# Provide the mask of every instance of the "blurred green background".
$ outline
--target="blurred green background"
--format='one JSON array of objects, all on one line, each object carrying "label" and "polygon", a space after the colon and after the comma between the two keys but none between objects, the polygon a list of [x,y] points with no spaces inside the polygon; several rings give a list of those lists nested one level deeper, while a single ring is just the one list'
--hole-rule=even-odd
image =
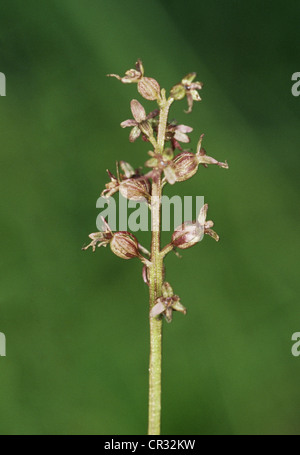
[{"label": "blurred green background", "polygon": [[[291,356],[291,335],[300,330],[299,289],[299,193],[300,99],[291,95],[291,75],[300,70],[299,1],[183,1],[52,0],[47,2],[7,0],[1,3],[0,26],[1,70],[7,77],[7,96],[0,99],[1,131],[1,309],[0,330],[7,336],[7,357],[0,357],[0,434],[145,434],[147,425],[148,313],[148,290],[142,281],[139,261],[124,261],[111,254],[109,249],[81,252],[90,232],[96,231],[96,200],[107,181],[106,168],[114,170],[116,158],[138,166],[144,162],[149,147],[142,140],[130,145],[127,131],[119,127],[120,122],[130,117],[129,100],[138,96],[135,86],[126,86],[104,76],[111,72],[123,74],[140,56],[148,74],[168,89],[189,72],[196,71],[204,84],[201,103],[196,103],[192,114],[185,115],[186,100],[176,103],[171,115],[195,129],[191,136],[194,149],[200,133],[205,133],[205,146],[209,155],[230,162],[229,172],[215,167],[201,168],[194,178],[166,190],[166,194],[204,195],[221,240],[218,245],[208,237],[198,246],[184,252],[181,260],[170,254],[166,260],[167,277],[189,311],[186,317],[176,313],[172,324],[164,326],[163,393],[162,430],[163,434],[300,434],[300,359]],[[149,233],[137,236],[149,246]],[[142,101],[149,111],[155,104]]]}]

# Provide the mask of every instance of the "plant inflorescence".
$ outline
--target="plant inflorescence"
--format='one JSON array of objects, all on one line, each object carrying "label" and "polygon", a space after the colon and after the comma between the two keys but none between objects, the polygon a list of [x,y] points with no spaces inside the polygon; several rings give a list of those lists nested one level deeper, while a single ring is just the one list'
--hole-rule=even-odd
[{"label": "plant inflorescence", "polygon": [[181,144],[186,144],[190,142],[189,134],[193,129],[189,126],[168,120],[169,110],[173,102],[186,98],[188,105],[187,114],[192,111],[194,101],[201,101],[199,91],[204,85],[200,82],[195,81],[196,73],[187,74],[180,82],[172,87],[168,96],[155,79],[145,76],[142,61],[138,60],[134,69],[127,70],[123,77],[116,74],[108,74],[126,84],[136,83],[139,94],[145,99],[157,102],[158,108],[148,114],[140,102],[134,98],[130,104],[133,118],[121,122],[121,128],[130,128],[129,141],[134,142],[140,137],[152,148],[144,165],[147,171],[135,170],[129,163],[122,161],[118,162],[116,175],[108,171],[110,181],[106,184],[101,196],[108,198],[118,192],[128,199],[146,202],[151,210],[151,225],[152,235],[150,252],[140,244],[135,236],[127,231],[112,232],[106,220],[103,218],[103,230],[90,234],[91,243],[82,249],[101,247],[109,244],[113,253],[124,259],[139,258],[143,264],[143,278],[149,288],[150,350],[149,381],[149,420],[148,433],[154,435],[160,433],[161,395],[162,324],[163,317],[168,322],[172,321],[173,312],[177,311],[186,314],[186,309],[165,278],[164,258],[169,252],[189,248],[198,243],[206,233],[218,242],[220,238],[212,228],[214,223],[207,219],[208,204],[204,204],[196,220],[186,221],[175,229],[168,244],[162,248],[160,239],[161,227],[161,201],[163,189],[167,184],[173,185],[191,178],[197,173],[200,165],[206,167],[211,164],[227,169],[227,162],[220,162],[208,155],[202,145],[204,134],[201,135],[197,145],[196,153],[183,149]]}]

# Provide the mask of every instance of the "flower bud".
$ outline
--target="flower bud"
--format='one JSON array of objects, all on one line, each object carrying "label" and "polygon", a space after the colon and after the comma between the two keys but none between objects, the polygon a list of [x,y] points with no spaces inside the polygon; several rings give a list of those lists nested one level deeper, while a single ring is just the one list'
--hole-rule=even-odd
[{"label": "flower bud", "polygon": [[155,79],[147,77],[143,77],[138,83],[138,90],[139,92],[145,99],[150,100],[155,100],[159,98],[160,98],[160,86],[159,84]]},{"label": "flower bud", "polygon": [[113,235],[112,241],[111,239],[110,243],[110,247],[113,253],[123,259],[130,259],[136,257],[140,257],[138,242],[135,236],[130,233],[125,231],[117,232]]},{"label": "flower bud", "polygon": [[187,221],[175,230],[172,236],[172,242],[173,246],[182,249],[186,249],[192,247],[202,239],[204,232],[204,230],[199,223],[195,222]]},{"label": "flower bud", "polygon": [[127,179],[122,182],[119,186],[119,190],[123,197],[132,200],[139,201],[143,199],[150,200],[151,185],[149,181],[145,179]]},{"label": "flower bud", "polygon": [[175,165],[175,167],[176,181],[181,182],[187,180],[193,176],[197,172],[199,164],[196,155],[190,152],[182,152],[175,157],[173,161]]}]

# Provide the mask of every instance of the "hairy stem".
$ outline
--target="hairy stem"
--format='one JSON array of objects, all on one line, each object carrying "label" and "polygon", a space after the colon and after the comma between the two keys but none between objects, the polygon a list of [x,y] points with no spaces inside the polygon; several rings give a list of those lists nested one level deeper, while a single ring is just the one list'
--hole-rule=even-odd
[{"label": "hairy stem", "polygon": [[[162,353],[162,316],[154,318],[150,318],[150,353],[149,376],[149,412],[148,435],[160,435],[161,405],[161,375]],[[151,265],[149,268],[149,281],[150,311],[155,304],[157,298],[161,296],[163,280],[163,257],[160,253],[160,236],[161,204],[162,183],[161,178],[161,171],[155,169],[152,180],[151,210],[152,218]],[[156,149],[156,153],[163,153],[166,129],[169,109],[173,99],[165,100],[161,106]]]},{"label": "hairy stem", "polygon": [[174,99],[170,97],[168,100],[164,100],[163,104],[161,106],[159,121],[157,140],[156,154],[157,153],[162,153],[164,148],[165,138],[166,129],[167,125],[168,115],[170,107]]},{"label": "hairy stem", "polygon": [[[161,395],[161,373],[162,351],[162,317],[156,318],[150,318],[150,353],[149,376],[149,412],[148,435],[160,435]],[[163,260],[160,255],[160,212],[161,184],[160,173],[153,179],[152,192],[152,202],[151,206],[152,222],[151,264],[149,278],[150,310],[155,304],[156,299],[161,295],[161,291],[163,278]]]}]

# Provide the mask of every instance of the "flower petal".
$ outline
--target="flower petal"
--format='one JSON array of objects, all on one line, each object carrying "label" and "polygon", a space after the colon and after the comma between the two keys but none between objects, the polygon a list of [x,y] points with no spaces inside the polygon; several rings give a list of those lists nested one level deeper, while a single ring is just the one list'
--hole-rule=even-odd
[{"label": "flower petal", "polygon": [[185,143],[189,143],[190,142],[190,138],[184,133],[180,132],[181,131],[176,130],[174,137],[177,141]]},{"label": "flower petal", "polygon": [[144,70],[143,65],[141,59],[138,59],[135,65],[136,69],[141,75],[142,77],[144,74]]},{"label": "flower petal", "polygon": [[150,159],[145,162],[145,166],[151,168],[153,168],[158,166],[158,162],[157,158],[152,158]]},{"label": "flower petal", "polygon": [[160,112],[159,109],[157,109],[153,111],[148,114],[146,118],[147,120],[150,119],[155,118],[159,113]]},{"label": "flower petal", "polygon": [[137,124],[136,120],[130,119],[124,121],[119,125],[123,128],[136,126]]},{"label": "flower petal", "polygon": [[173,290],[169,282],[164,282],[162,288],[162,293],[164,298],[168,298],[173,297]]},{"label": "flower petal", "polygon": [[187,311],[185,307],[182,305],[178,296],[174,296],[173,298],[172,309],[176,311],[178,311],[186,315]]},{"label": "flower petal", "polygon": [[188,113],[192,112],[193,102],[193,97],[191,93],[187,91],[186,94],[188,105],[188,110],[184,112],[187,113]]},{"label": "flower petal", "polygon": [[129,137],[129,141],[132,142],[133,142],[140,136],[141,132],[138,126],[135,126],[131,131]]},{"label": "flower petal", "polygon": [[151,309],[150,313],[150,317],[153,318],[163,313],[166,309],[164,304],[162,300],[158,299],[158,303]]},{"label": "flower petal", "polygon": [[207,215],[208,208],[208,204],[204,204],[201,209],[197,220],[200,225],[200,226],[204,226],[205,224],[206,219]]},{"label": "flower petal", "polygon": [[197,90],[191,90],[190,92],[194,101],[201,101],[201,98]]},{"label": "flower petal", "polygon": [[167,308],[164,314],[165,318],[168,323],[172,322],[173,313],[173,309],[170,307],[168,308]]},{"label": "flower petal", "polygon": [[193,72],[188,74],[182,79],[182,84],[185,85],[190,85],[188,84],[192,83],[196,76],[196,74],[197,73]]},{"label": "flower petal", "polygon": [[217,233],[211,229],[207,229],[207,231],[205,228],[205,234],[207,234],[213,238],[214,240],[218,242],[220,238],[219,237]]},{"label": "flower petal", "polygon": [[145,120],[146,120],[146,113],[144,108],[137,100],[133,99],[130,104],[131,104],[131,109],[133,116],[137,123],[139,123]]},{"label": "flower petal", "polygon": [[165,177],[168,183],[172,185],[176,182],[176,174],[175,169],[171,166],[169,165],[165,167],[164,171]]},{"label": "flower petal", "polygon": [[193,82],[190,87],[192,91],[193,90],[201,90],[203,87],[203,83],[201,82]]},{"label": "flower petal", "polygon": [[124,161],[120,161],[120,166],[125,175],[126,178],[131,178],[136,173],[133,167],[128,163]]},{"label": "flower petal", "polygon": [[136,82],[142,77],[140,72],[134,69],[129,69],[131,70],[126,71],[125,76],[120,80],[124,83],[131,83]]},{"label": "flower petal", "polygon": [[178,124],[175,128],[176,131],[179,131],[183,133],[191,133],[193,130],[193,128],[189,126],[181,124],[179,126]]}]

